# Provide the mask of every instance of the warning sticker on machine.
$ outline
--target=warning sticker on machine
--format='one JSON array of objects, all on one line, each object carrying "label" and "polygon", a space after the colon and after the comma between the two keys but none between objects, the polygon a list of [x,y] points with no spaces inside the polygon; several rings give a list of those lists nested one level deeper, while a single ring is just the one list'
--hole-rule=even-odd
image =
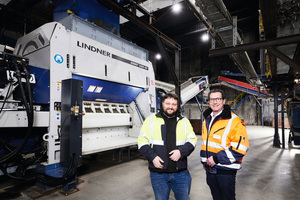
[{"label": "warning sticker on machine", "polygon": [[94,91],[96,87],[97,86],[90,85],[87,91],[90,92],[94,92]]},{"label": "warning sticker on machine", "polygon": [[96,93],[100,93],[102,91],[103,87],[99,87],[99,85],[94,92]]}]

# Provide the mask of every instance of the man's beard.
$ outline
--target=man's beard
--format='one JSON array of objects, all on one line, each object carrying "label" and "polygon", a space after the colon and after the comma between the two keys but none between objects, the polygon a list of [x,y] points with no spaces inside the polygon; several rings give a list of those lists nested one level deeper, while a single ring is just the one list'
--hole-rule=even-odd
[{"label": "man's beard", "polygon": [[166,109],[166,112],[164,109],[163,111],[164,115],[166,115],[168,117],[172,117],[176,116],[177,111],[172,110],[173,112],[169,114]]}]

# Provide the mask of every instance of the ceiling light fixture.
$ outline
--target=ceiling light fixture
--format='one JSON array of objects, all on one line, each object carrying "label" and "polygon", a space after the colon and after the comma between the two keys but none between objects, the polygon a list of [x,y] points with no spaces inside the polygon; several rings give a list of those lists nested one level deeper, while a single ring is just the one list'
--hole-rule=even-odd
[{"label": "ceiling light fixture", "polygon": [[158,54],[156,54],[155,58],[158,60],[162,59],[161,58],[161,56],[158,52]]},{"label": "ceiling light fixture", "polygon": [[175,13],[179,13],[181,10],[182,9],[180,4],[176,3],[178,4],[174,4],[172,7],[172,9]]},{"label": "ceiling light fixture", "polygon": [[204,41],[205,42],[209,40],[209,36],[207,31],[206,33],[203,34],[201,38],[203,42]]}]

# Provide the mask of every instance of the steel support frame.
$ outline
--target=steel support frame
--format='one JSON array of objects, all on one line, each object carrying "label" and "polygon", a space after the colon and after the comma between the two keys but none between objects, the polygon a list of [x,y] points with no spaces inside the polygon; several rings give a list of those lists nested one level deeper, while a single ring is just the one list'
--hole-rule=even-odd
[{"label": "steel support frame", "polygon": [[[275,131],[273,143],[273,147],[281,148],[280,147],[280,142],[278,128],[278,107],[278,84],[275,84],[274,87],[274,125]],[[281,91],[281,95],[280,99],[281,109],[280,114],[281,112],[281,117],[282,135],[282,148],[285,149],[285,132],[284,113],[284,102],[285,98],[284,93],[284,85],[282,84],[280,85]]]},{"label": "steel support frame", "polygon": [[275,131],[273,141],[273,147],[278,148],[280,148],[280,143],[278,129],[278,85],[276,82],[274,85],[274,125]]},{"label": "steel support frame", "polygon": [[262,99],[261,102],[261,117],[262,117],[261,121],[262,123],[262,127],[264,127],[264,107],[263,109],[264,105],[264,101],[266,100]]},{"label": "steel support frame", "polygon": [[282,128],[282,148],[285,149],[285,135],[284,128],[285,130],[284,117],[284,87],[285,86],[281,85],[281,112]]},{"label": "steel support frame", "polygon": [[277,57],[294,69],[295,71],[300,72],[300,64],[295,60],[290,59],[289,57],[285,55],[281,52],[274,48],[277,46],[285,45],[289,44],[298,43],[300,40],[300,34],[294,34],[296,35],[292,35],[278,38],[270,40],[262,41],[251,43],[239,45],[231,47],[219,48],[210,50],[210,55],[208,56],[217,56],[231,54],[239,52],[254,50],[264,49],[268,49],[268,52]]},{"label": "steel support frame", "polygon": [[[199,10],[194,4],[191,0],[184,0],[185,2],[188,6],[193,12],[196,17],[201,21],[203,22],[203,23],[206,27],[210,33],[214,42],[217,40],[218,42],[221,46],[225,46],[224,42],[221,39],[217,34],[210,24],[209,24],[205,18],[202,14],[200,14]],[[215,45],[215,43],[213,44]]]},{"label": "steel support frame", "polygon": [[[167,66],[168,70],[171,74],[171,76],[174,82],[175,88],[175,92],[178,96],[179,99],[181,99],[180,92],[180,82],[178,78],[179,76],[180,78],[180,50],[176,50],[175,48],[175,69],[173,66],[170,58],[166,50],[161,38],[157,36],[155,38],[161,53],[164,60]],[[181,106],[179,105],[178,105],[179,107]]]},{"label": "steel support frame", "polygon": [[[179,100],[180,98],[180,72],[181,58],[180,60],[181,52],[181,46],[174,41],[170,38],[152,26],[144,21],[136,17],[135,13],[133,13],[121,6],[116,2],[111,0],[98,0],[98,2],[117,13],[121,15],[131,22],[137,26],[141,28],[151,35],[155,37],[161,53],[162,54],[164,59],[173,79],[175,87],[176,87],[175,91],[178,96]],[[172,63],[164,46],[164,44],[165,44],[171,47],[175,50],[175,67],[173,67]]]},{"label": "steel support frame", "polygon": [[237,16],[234,16],[232,17],[233,21],[233,29],[232,27],[233,35],[233,46],[236,46],[237,44]]},{"label": "steel support frame", "polygon": [[251,43],[239,45],[231,47],[219,48],[210,50],[210,55],[208,56],[217,56],[231,54],[239,52],[254,50],[264,49],[268,49],[268,52],[277,57],[294,69],[295,71],[300,72],[300,64],[296,61],[291,59],[287,56],[285,55],[281,52],[274,48],[277,46],[285,45],[289,44],[298,43],[300,40],[300,34],[294,34],[296,35],[285,36],[287,37],[282,37],[270,40],[262,41]]},{"label": "steel support frame", "polygon": [[245,44],[238,45],[234,47],[227,47],[212,49],[210,51],[210,55],[211,57],[216,56],[226,55],[240,52],[254,50],[262,49],[266,49],[272,47],[277,46],[290,44],[297,43],[300,41],[300,34],[294,34],[296,35],[291,35],[274,39],[269,40],[261,41]]},{"label": "steel support frame", "polygon": [[300,64],[292,60],[292,59],[285,55],[281,52],[274,48],[268,48],[268,52],[277,57],[284,62],[294,69],[295,71],[300,72]]}]

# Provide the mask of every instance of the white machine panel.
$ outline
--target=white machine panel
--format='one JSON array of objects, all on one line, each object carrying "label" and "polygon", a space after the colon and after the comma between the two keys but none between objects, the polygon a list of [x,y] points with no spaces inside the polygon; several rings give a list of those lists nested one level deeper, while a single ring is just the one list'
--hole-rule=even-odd
[{"label": "white machine panel", "polygon": [[[4,128],[5,127],[28,127],[28,122],[27,115],[25,111],[6,111],[0,114],[0,127]],[[34,112],[34,118],[33,127],[48,127],[49,125],[49,112],[44,112],[38,111],[40,112]]]},{"label": "white machine panel", "polygon": [[[38,68],[49,70],[50,77],[50,81],[49,85],[50,89],[49,110],[48,115],[45,119],[49,121],[48,126],[48,133],[44,134],[44,140],[47,141],[48,155],[48,164],[59,163],[59,136],[57,132],[62,123],[61,114],[58,105],[61,99],[62,80],[69,79],[75,77],[82,77],[82,80],[99,80],[100,87],[103,82],[110,84],[123,85],[127,87],[138,88],[141,92],[129,102],[125,103],[121,101],[130,95],[126,92],[114,93],[113,97],[118,103],[111,102],[107,99],[97,98],[86,99],[89,101],[95,101],[89,110],[88,105],[84,101],[83,110],[83,154],[93,153],[108,149],[112,149],[137,144],[137,137],[143,121],[140,116],[156,112],[156,105],[155,80],[153,68],[150,62],[104,44],[85,36],[67,29],[61,24],[57,22],[53,22],[44,25],[18,40],[14,53],[29,59],[29,65]],[[100,110],[107,105],[113,112],[98,112],[94,109],[101,103]],[[82,91],[87,95],[93,95],[87,91]],[[99,91],[99,97],[101,97],[101,91]],[[112,93],[115,88],[111,87]]]}]

